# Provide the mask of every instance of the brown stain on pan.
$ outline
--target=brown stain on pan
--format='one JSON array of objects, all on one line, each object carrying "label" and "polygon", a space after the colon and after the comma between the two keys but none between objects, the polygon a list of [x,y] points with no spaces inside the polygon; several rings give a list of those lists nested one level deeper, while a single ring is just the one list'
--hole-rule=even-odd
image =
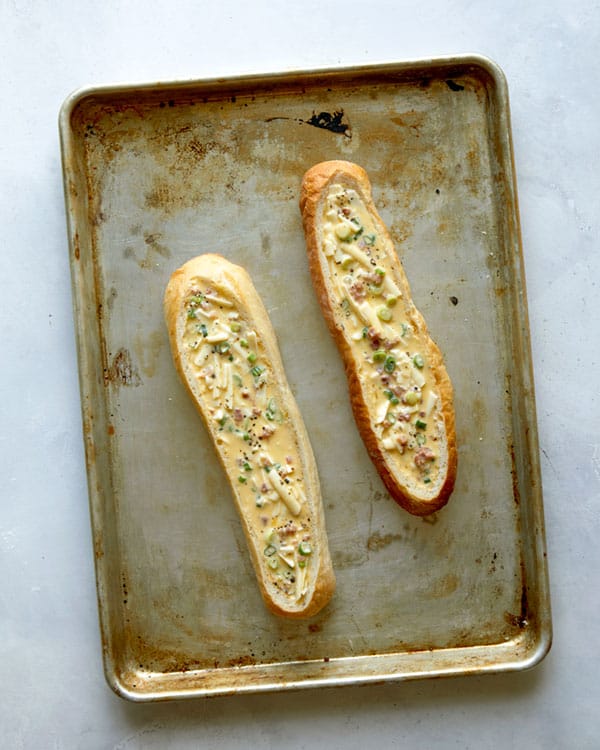
[{"label": "brown stain on pan", "polygon": [[73,239],[73,250],[75,259],[78,261],[80,260],[80,241],[78,232],[76,232]]},{"label": "brown stain on pan", "polygon": [[114,356],[109,366],[105,370],[105,382],[127,387],[131,386],[136,387],[142,385],[142,381],[138,371],[132,360],[130,352],[125,348],[120,348]]},{"label": "brown stain on pan", "polygon": [[460,582],[458,577],[454,573],[449,573],[434,581],[427,593],[430,598],[434,598],[436,599],[448,596],[455,592],[459,587]]},{"label": "brown stain on pan", "polygon": [[135,668],[142,670],[162,672],[166,673],[181,672],[204,669],[213,665],[205,659],[195,656],[182,654],[179,650],[156,646],[146,641],[142,636],[138,635],[133,640],[131,646],[135,663]]},{"label": "brown stain on pan", "polygon": [[532,625],[532,614],[529,603],[529,599],[526,575],[526,566],[522,559],[520,563],[521,581],[521,590],[520,611],[517,613],[512,613],[507,610],[504,614],[504,620],[513,628],[522,631]]},{"label": "brown stain on pan", "polygon": [[390,117],[391,122],[406,130],[415,137],[420,137],[421,129],[425,123],[425,113],[413,109],[395,116]]},{"label": "brown stain on pan", "polygon": [[367,548],[371,551],[376,551],[384,548],[396,541],[401,541],[403,535],[397,534],[382,534],[378,532],[374,532],[367,538]]},{"label": "brown stain on pan", "polygon": [[150,378],[155,375],[161,352],[165,343],[165,337],[162,330],[156,330],[151,332],[146,336],[139,334],[134,338],[134,349],[141,371],[146,377]]},{"label": "brown stain on pan", "polygon": [[89,410],[85,408],[83,416],[83,430],[85,445],[85,452],[86,464],[88,471],[89,471],[96,461],[96,452],[94,439],[93,416]]},{"label": "brown stain on pan", "polygon": [[98,530],[94,535],[93,543],[94,551],[94,556],[96,560],[101,560],[104,556],[104,538],[102,530]]}]

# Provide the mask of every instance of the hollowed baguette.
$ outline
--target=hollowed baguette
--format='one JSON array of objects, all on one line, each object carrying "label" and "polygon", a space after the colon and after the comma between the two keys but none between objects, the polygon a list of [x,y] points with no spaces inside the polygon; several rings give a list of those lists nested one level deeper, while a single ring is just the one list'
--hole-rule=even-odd
[{"label": "hollowed baguette", "polygon": [[305,426],[287,381],[273,328],[263,304],[246,270],[217,255],[205,254],[191,260],[173,273],[165,292],[164,309],[175,366],[207,428],[228,479],[245,534],[261,594],[270,611],[285,618],[311,617],[327,604],[334,592],[335,582],[328,547],[317,468]]},{"label": "hollowed baguette", "polygon": [[454,487],[457,465],[453,389],[439,349],[430,337],[425,321],[413,302],[408,281],[389,234],[374,205],[368,176],[360,166],[344,161],[330,161],[315,165],[304,174],[300,202],[312,281],[324,316],[344,362],[355,421],[368,452],[388,491],[403,508],[415,515],[427,515],[441,508],[447,501]]}]

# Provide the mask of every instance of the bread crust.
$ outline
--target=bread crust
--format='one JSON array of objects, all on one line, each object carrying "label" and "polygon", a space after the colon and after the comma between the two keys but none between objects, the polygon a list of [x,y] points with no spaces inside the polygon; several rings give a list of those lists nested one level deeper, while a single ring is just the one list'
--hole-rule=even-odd
[{"label": "bread crust", "polygon": [[[354,163],[343,161],[329,161],[317,164],[305,173],[302,183],[300,202],[309,266],[315,292],[328,327],[342,357],[347,378],[351,404],[357,427],[371,459],[390,494],[397,503],[412,514],[422,516],[430,514],[444,506],[452,493],[456,478],[457,460],[453,390],[440,350],[430,337],[425,320],[413,303],[408,281],[401,263],[395,252],[392,239],[373,202],[370,181],[364,169]],[[410,322],[427,340],[427,356],[440,398],[447,442],[447,459],[445,477],[434,497],[425,498],[413,491],[401,475],[393,470],[379,439],[372,428],[371,415],[363,394],[354,351],[347,341],[336,321],[332,300],[328,291],[321,260],[321,222],[322,208],[328,186],[338,181],[356,190],[378,229],[378,233],[384,237],[388,256],[393,258],[394,279],[409,306]]]},{"label": "bread crust", "polygon": [[[216,254],[205,254],[190,260],[172,274],[164,295],[164,313],[175,367],[206,427],[213,440],[215,451],[228,479],[247,542],[259,588],[267,608],[276,615],[288,618],[305,618],[315,615],[330,601],[335,589],[335,580],[327,540],[324,513],[316,464],[304,422],[287,381],[275,334],[267,312],[246,270]],[[301,603],[293,602],[269,583],[263,556],[265,544],[261,535],[256,533],[244,508],[239,484],[227,464],[223,451],[218,445],[214,418],[210,420],[202,401],[202,397],[186,364],[182,339],[182,328],[185,324],[184,300],[194,279],[199,278],[232,290],[240,310],[253,324],[258,333],[275,379],[273,387],[287,414],[294,434],[304,480],[305,495],[310,511],[312,545],[314,549],[308,591]]]}]

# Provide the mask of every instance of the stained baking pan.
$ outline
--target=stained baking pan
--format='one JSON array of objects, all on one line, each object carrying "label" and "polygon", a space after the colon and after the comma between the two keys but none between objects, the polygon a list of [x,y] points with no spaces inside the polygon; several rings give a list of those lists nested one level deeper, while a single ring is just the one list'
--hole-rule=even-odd
[{"label": "stained baking pan", "polygon": [[[537,663],[550,647],[551,631],[533,381],[506,82],[499,68],[484,58],[470,56],[375,66],[150,85],[93,88],[74,93],[62,106],[60,122],[89,491],[105,671],[110,685],[125,698],[145,700],[399,680],[410,678],[524,669]],[[291,384],[305,419],[319,468],[338,589],[330,606],[308,622],[286,622],[267,613],[260,597],[230,493],[202,425],[172,367],[161,307],[164,288],[172,271],[191,256],[207,251],[219,252],[248,269],[271,315]],[[337,157],[365,166],[373,182],[375,199],[401,254],[416,300],[446,358],[456,395],[459,468],[456,489],[447,507],[429,518],[412,518],[389,498],[361,443],[351,415],[342,365],[324,324],[309,280],[298,202],[301,175],[315,162]]]}]

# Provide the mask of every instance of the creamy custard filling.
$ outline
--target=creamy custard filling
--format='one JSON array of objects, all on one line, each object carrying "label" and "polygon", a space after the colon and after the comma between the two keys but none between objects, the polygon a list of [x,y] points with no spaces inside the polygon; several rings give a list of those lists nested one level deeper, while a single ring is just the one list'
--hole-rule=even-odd
[{"label": "creamy custard filling", "polygon": [[388,462],[398,465],[403,472],[409,472],[425,491],[429,488],[433,495],[440,477],[441,453],[445,428],[435,377],[428,362],[425,338],[417,329],[412,318],[412,308],[394,280],[394,261],[386,247],[386,243],[357,192],[342,184],[331,184],[323,204],[321,265],[334,302],[334,314],[338,327],[355,353],[364,399],[372,416],[371,428],[380,440]]},{"label": "creamy custard filling", "polygon": [[190,376],[196,380],[211,430],[245,510],[245,517],[263,546],[260,562],[270,583],[295,601],[301,601],[307,593],[313,549],[309,512],[306,500],[303,469],[294,429],[283,405],[280,391],[260,336],[230,290],[220,288],[199,278],[193,280],[185,299],[185,326],[183,335],[186,361]]}]

